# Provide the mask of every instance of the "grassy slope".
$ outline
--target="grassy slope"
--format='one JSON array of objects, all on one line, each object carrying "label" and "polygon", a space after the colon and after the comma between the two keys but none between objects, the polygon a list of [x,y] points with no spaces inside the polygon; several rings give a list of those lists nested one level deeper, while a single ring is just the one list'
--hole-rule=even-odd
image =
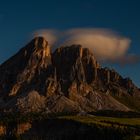
[{"label": "grassy slope", "polygon": [[[48,117],[43,117],[42,116],[41,121],[37,115],[37,117],[34,117],[38,120],[39,119],[40,121],[35,121],[34,120],[35,124],[38,122],[41,125],[37,125],[38,126],[32,129],[35,130],[36,130],[38,138],[40,140],[40,137],[42,137],[42,130],[40,134],[39,136],[38,129],[43,130],[45,133],[44,133],[45,135],[43,136],[46,136],[46,130],[48,129],[48,133],[50,131],[49,137],[50,136],[52,136],[51,133],[52,132],[59,135],[55,135],[57,136],[61,136],[58,132],[63,132],[62,136],[77,136],[81,135],[81,128],[84,128],[84,131],[91,139],[92,135],[90,131],[88,130],[91,130],[94,132],[96,129],[99,138],[101,136],[111,137],[115,135],[118,136],[121,134],[128,134],[126,130],[126,128],[130,128],[129,131],[130,132],[134,130],[136,130],[136,131],[135,135],[132,136],[136,138],[132,140],[140,140],[140,118],[125,118],[109,117],[101,116],[87,115],[83,116],[75,115],[67,115],[63,116],[57,116],[53,118],[51,116],[49,120]],[[89,129],[87,129],[86,125],[87,126],[90,126]],[[77,132],[75,135],[75,130],[77,130]],[[32,131],[31,133],[27,133],[32,135]],[[101,131],[105,131],[104,133]],[[66,129],[66,134],[65,132]],[[69,134],[74,134],[72,135]]]},{"label": "grassy slope", "polygon": [[127,127],[128,128],[132,128],[137,130],[138,132],[138,134],[136,134],[134,139],[136,140],[140,140],[140,118],[118,118],[112,117],[96,116],[62,116],[64,117],[59,117],[59,119],[71,120],[86,124],[91,125],[91,126],[94,125],[98,125],[102,127],[110,127],[124,129]]},{"label": "grassy slope", "polygon": [[110,117],[94,116],[63,116],[58,118],[61,119],[72,120],[77,121],[83,123],[85,123],[91,125],[93,124],[97,124],[105,126],[112,126],[112,124],[116,125],[116,126],[118,125],[125,126],[129,125],[128,126],[136,127],[134,126],[140,126],[140,118],[120,118]]}]

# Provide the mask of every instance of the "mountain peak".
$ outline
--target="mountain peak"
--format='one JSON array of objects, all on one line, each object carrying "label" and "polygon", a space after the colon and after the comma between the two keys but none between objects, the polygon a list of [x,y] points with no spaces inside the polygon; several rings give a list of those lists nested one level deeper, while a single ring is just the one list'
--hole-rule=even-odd
[{"label": "mountain peak", "polygon": [[57,53],[61,53],[62,56],[62,54],[66,55],[64,56],[69,55],[69,57],[73,56],[77,57],[81,57],[81,58],[86,56],[90,56],[94,57],[92,52],[87,48],[85,48],[80,45],[76,44],[77,45],[74,44],[70,46],[61,47],[57,48],[55,52]]},{"label": "mountain peak", "polygon": [[42,58],[50,56],[51,54],[50,45],[49,47],[48,42],[44,37],[38,36],[39,37],[35,37],[29,44],[25,45],[27,46],[23,49],[25,49],[25,52],[29,52],[30,56],[32,54],[35,56],[36,55],[40,57],[41,58],[42,56]]},{"label": "mountain peak", "polygon": [[47,40],[43,37],[40,36],[36,37],[30,42],[33,43],[35,48],[44,48],[48,47],[48,41],[45,41]]},{"label": "mountain peak", "polygon": [[[16,54],[0,66],[0,108],[13,109],[13,112],[17,107],[18,111],[23,111],[20,109],[22,106],[26,113],[34,108],[37,109],[42,109],[42,105],[51,112],[76,111],[83,111],[88,112],[98,110],[119,110],[128,111],[132,109],[126,106],[129,104],[129,100],[133,102],[139,102],[140,98],[140,92],[138,88],[134,85],[132,81],[125,79],[120,75],[117,72],[107,69],[101,67],[94,56],[94,52],[92,53],[89,48],[85,48],[80,45],[74,45],[57,48],[53,53],[50,52],[50,48],[47,41],[42,37],[36,37]],[[118,101],[120,100],[123,101],[125,97],[129,99],[127,103]],[[139,107],[139,104],[136,104],[137,108]]]}]

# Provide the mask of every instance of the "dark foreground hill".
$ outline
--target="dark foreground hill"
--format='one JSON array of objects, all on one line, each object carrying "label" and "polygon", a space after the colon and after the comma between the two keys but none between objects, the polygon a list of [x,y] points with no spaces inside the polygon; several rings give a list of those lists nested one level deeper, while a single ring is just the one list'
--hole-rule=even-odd
[{"label": "dark foreground hill", "polygon": [[90,50],[79,45],[75,45],[62,47],[57,48],[54,52],[51,52],[50,48],[47,41],[41,37],[36,37],[16,54],[5,62],[0,65],[0,106],[1,110],[6,110],[24,112],[36,112],[43,111],[48,113],[53,112],[90,112],[98,110],[119,110],[121,111],[140,110],[140,91],[133,83],[129,78],[124,78],[115,71],[107,68],[102,68],[95,58],[93,53]]},{"label": "dark foreground hill", "polygon": [[[140,118],[131,118],[132,113],[134,116],[134,113],[130,112],[115,112],[121,115],[120,116],[120,117],[100,116],[94,116],[89,114],[83,115],[67,115],[55,116],[49,115],[49,116],[37,114],[30,114],[31,116],[24,115],[26,116],[15,115],[15,113],[13,113],[12,117],[8,115],[4,117],[0,122],[0,128],[1,126],[0,133],[0,140],[94,140],[139,140],[140,138]],[[135,113],[135,115],[140,115],[139,113]],[[3,119],[3,126],[1,121],[2,121]],[[114,113],[112,112],[110,111],[110,113]],[[8,124],[7,126],[7,122],[8,120]],[[127,114],[127,119],[126,117]],[[1,131],[4,130],[6,131]]]}]

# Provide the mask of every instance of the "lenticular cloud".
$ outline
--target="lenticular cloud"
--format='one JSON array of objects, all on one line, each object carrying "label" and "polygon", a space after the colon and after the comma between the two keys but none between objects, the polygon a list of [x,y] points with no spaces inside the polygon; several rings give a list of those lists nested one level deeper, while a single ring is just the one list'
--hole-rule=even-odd
[{"label": "lenticular cloud", "polygon": [[131,41],[128,38],[120,36],[116,33],[112,31],[104,29],[71,29],[73,30],[68,30],[66,34],[67,34],[68,37],[66,41],[65,39],[65,44],[80,44],[84,46],[84,47],[88,47],[93,53],[97,58],[97,59],[104,60],[114,60],[118,59],[126,54],[129,48],[130,44]]},{"label": "lenticular cloud", "polygon": [[[129,63],[128,60],[132,63],[131,59],[132,57],[129,57],[128,50],[130,46],[131,41],[129,38],[122,36],[117,33],[113,31],[108,29],[96,28],[76,28],[74,29],[70,29],[62,31],[51,29],[44,29],[36,31],[33,35],[36,36],[41,36],[45,37],[47,41],[48,41],[50,46],[59,46],[66,45],[79,44],[90,49],[96,57],[97,59],[101,61],[105,61],[118,62],[123,61],[124,64],[127,59],[127,63]],[[133,55],[133,59],[133,60],[137,61],[138,56]]]}]

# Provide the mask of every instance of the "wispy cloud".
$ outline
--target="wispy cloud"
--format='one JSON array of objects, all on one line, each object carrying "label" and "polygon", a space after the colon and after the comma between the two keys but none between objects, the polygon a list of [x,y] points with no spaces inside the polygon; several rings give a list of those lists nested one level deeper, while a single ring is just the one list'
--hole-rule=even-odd
[{"label": "wispy cloud", "polygon": [[50,29],[40,29],[42,30],[38,30],[33,33],[33,37],[40,36],[44,37],[48,42],[50,46],[51,44],[51,46],[54,45],[58,40],[58,34],[56,30]]},{"label": "wispy cloud", "polygon": [[69,36],[67,40],[66,39],[66,44],[71,44],[75,43],[77,44],[81,44],[84,46],[89,48],[97,58],[99,60],[105,61],[108,60],[115,60],[125,55],[130,45],[131,40],[125,37],[120,36],[116,33],[110,30],[102,29],[74,29],[67,31],[67,33]]},{"label": "wispy cloud", "polygon": [[[140,55],[132,54],[126,54],[126,55],[117,60],[116,64],[117,63],[118,63],[122,66],[129,64],[135,64],[139,62],[140,62]],[[112,62],[115,63],[115,62],[116,61]]]},{"label": "wispy cloud", "polygon": [[99,61],[109,61],[111,62],[124,64],[135,63],[139,61],[140,59],[138,56],[129,54],[128,51],[130,47],[131,43],[131,39],[128,38],[118,34],[118,33],[108,29],[96,28],[76,28],[74,29],[69,29],[61,32],[61,31],[50,29],[39,30],[34,33],[35,36],[41,36],[45,37],[52,46],[54,45],[55,46],[59,44],[60,45],[65,45],[80,44],[84,47],[86,47],[90,49]]}]

